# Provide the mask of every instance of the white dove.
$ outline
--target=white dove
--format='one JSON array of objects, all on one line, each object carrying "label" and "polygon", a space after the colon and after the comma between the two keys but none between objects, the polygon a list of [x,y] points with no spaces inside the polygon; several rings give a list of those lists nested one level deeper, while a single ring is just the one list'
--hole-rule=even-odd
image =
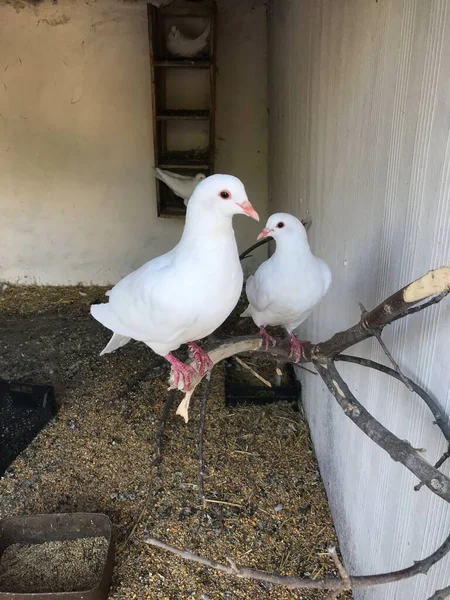
[{"label": "white dove", "polygon": [[157,179],[163,181],[175,194],[183,199],[185,206],[187,206],[188,202],[198,183],[206,178],[206,175],[202,173],[197,173],[194,177],[180,174],[158,168],[155,169]]},{"label": "white dove", "polygon": [[243,275],[232,225],[233,214],[244,214],[259,221],[258,215],[248,200],[244,187],[240,180],[230,175],[212,175],[200,183],[192,196],[187,209],[185,227],[180,241],[171,251],[150,261],[124,278],[108,293],[109,303],[90,306],[93,317],[115,333],[101,354],[112,352],[132,339],[142,341],[156,353],[165,357],[172,365],[174,372],[174,387],[178,389],[179,377],[183,375],[184,390],[189,391],[191,376],[196,373],[193,368],[184,364],[171,353],[186,342],[201,374],[205,373],[205,364],[211,367],[211,359],[193,341],[209,335],[222,324],[237,304],[242,287]]},{"label": "white dove", "polygon": [[259,333],[263,338],[267,350],[269,342],[275,345],[275,339],[266,332],[266,326],[283,326],[290,336],[290,356],[294,356],[297,362],[302,356],[302,345],[306,343],[298,340],[293,332],[301,323],[305,321],[329,289],[331,282],[331,273],[326,263],[312,254],[307,238],[305,227],[295,216],[285,213],[277,213],[269,217],[264,229],[258,236],[258,240],[271,235],[276,242],[276,249],[273,255],[258,268],[254,275],[247,278],[246,293],[249,305],[241,317],[251,316],[255,324],[260,328]]},{"label": "white dove", "polygon": [[174,25],[171,28],[167,36],[166,43],[167,49],[172,56],[187,58],[192,58],[200,54],[206,47],[207,43],[207,39],[210,33],[210,23],[208,23],[204,31],[196,38],[190,38],[186,36]]}]

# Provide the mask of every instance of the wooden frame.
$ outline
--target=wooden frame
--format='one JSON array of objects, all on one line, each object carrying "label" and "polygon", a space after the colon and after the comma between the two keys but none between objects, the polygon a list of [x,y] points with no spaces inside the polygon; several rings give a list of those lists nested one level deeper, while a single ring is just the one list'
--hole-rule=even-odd
[{"label": "wooden frame", "polygon": [[[215,153],[215,85],[216,65],[215,56],[216,8],[214,0],[176,0],[167,6],[159,8],[148,4],[148,16],[153,115],[154,158],[154,166],[187,175],[194,175],[200,172],[209,175],[214,173]],[[207,55],[192,59],[174,58],[168,54],[165,44],[165,37],[171,23],[183,26],[202,21],[206,22],[210,21],[210,30]],[[168,76],[176,80],[177,75],[182,76],[184,82],[190,71],[197,80],[199,71],[208,73],[208,106],[191,109],[168,109],[166,96]],[[157,212],[159,217],[180,218],[185,217],[185,207],[182,199],[176,196],[165,183],[157,180]],[[203,133],[208,122],[207,147],[199,149],[194,147],[178,149],[169,147],[168,140],[171,129],[186,127],[195,132],[197,127],[199,136]]]}]

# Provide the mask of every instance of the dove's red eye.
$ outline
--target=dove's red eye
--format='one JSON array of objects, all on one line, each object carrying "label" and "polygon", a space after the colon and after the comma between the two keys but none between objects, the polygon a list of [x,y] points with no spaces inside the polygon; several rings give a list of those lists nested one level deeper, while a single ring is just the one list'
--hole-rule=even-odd
[{"label": "dove's red eye", "polygon": [[222,190],[219,195],[223,199],[230,199],[231,197],[231,193],[227,190]]},{"label": "dove's red eye", "polygon": [[286,225],[282,222],[279,222],[277,225],[277,228],[282,228]]}]

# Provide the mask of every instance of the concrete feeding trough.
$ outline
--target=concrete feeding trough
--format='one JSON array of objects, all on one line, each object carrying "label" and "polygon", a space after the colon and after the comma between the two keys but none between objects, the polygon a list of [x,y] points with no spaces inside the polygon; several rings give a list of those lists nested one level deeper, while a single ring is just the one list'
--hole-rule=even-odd
[{"label": "concrete feeding trough", "polygon": [[73,513],[71,514],[48,514],[31,516],[9,517],[0,521],[0,600],[106,600],[109,592],[114,562],[114,552],[111,521],[106,515],[98,513]]}]

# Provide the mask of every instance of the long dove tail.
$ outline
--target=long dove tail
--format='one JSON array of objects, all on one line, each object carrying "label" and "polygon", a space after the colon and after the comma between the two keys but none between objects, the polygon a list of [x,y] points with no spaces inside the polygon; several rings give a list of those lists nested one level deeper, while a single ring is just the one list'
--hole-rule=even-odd
[{"label": "long dove tail", "polygon": [[241,318],[244,317],[251,317],[251,308],[250,303],[247,308],[240,316]]},{"label": "long dove tail", "polygon": [[117,333],[113,333],[112,337],[104,349],[101,351],[100,356],[102,356],[105,354],[113,352],[119,348],[127,344],[131,339],[131,338]]}]

